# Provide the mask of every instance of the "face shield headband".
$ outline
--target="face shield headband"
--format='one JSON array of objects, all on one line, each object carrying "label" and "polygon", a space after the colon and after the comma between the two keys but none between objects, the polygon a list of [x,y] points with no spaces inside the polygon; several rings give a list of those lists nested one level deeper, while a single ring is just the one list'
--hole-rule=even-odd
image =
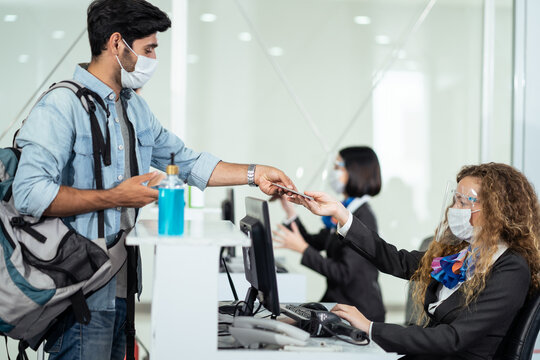
[{"label": "face shield headband", "polygon": [[455,182],[451,181],[447,183],[441,214],[439,225],[436,235],[436,241],[450,245],[456,245],[464,241],[471,242],[473,238],[476,229],[471,225],[470,221],[472,214],[481,210],[477,193],[474,189],[466,187],[460,184],[459,187]]}]

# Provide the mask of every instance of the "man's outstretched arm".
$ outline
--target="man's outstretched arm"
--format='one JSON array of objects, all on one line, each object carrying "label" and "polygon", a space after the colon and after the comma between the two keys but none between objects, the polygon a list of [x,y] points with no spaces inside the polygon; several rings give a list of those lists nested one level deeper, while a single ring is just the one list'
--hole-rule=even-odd
[{"label": "man's outstretched arm", "polygon": [[[208,182],[208,186],[221,186],[240,185],[247,184],[247,174],[249,165],[245,164],[237,164],[220,161],[213,170]],[[286,187],[296,190],[296,188],[292,181],[280,170],[270,166],[260,165],[256,165],[254,177],[254,181],[265,194],[272,195],[278,192],[279,188],[271,184],[273,182],[277,183]]]}]

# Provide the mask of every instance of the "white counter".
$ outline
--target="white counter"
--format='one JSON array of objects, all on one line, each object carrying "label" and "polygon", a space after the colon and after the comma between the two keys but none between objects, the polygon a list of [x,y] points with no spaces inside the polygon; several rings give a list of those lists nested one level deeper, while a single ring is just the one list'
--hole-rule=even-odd
[{"label": "white counter", "polygon": [[[298,351],[279,351],[279,356],[276,351],[228,350],[218,350],[217,336],[218,271],[218,261],[219,251],[222,246],[249,246],[249,240],[238,228],[228,221],[205,221],[201,219],[186,221],[184,236],[169,237],[157,236],[157,220],[141,220],[127,239],[127,245],[155,246],[154,259],[152,310],[152,359],[166,359],[275,359],[277,355],[281,359],[328,359],[329,355],[333,359],[397,359],[398,355],[386,353],[375,344],[364,347],[343,347],[343,351],[329,354],[323,350],[312,352],[319,340],[314,339],[310,340],[311,347]],[[240,298],[246,294],[239,294]]]}]

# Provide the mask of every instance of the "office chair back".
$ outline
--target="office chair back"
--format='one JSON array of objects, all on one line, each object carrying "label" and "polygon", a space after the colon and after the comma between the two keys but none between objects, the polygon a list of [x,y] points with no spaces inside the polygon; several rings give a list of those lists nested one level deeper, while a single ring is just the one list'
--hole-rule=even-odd
[{"label": "office chair back", "polygon": [[507,333],[500,345],[495,355],[494,360],[531,360],[536,340],[540,327],[540,291],[538,291],[528,298],[525,303],[516,316]]}]

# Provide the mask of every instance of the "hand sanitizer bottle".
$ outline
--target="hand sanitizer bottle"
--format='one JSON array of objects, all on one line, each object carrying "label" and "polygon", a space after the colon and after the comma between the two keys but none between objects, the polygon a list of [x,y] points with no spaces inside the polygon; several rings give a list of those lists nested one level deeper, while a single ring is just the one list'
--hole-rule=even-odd
[{"label": "hand sanitizer bottle", "polygon": [[174,153],[171,153],[171,161],[166,169],[167,177],[160,183],[159,187],[158,208],[159,206],[158,225],[158,233],[161,235],[182,235],[184,231],[184,185],[178,176],[179,171],[178,167],[174,163]]}]

